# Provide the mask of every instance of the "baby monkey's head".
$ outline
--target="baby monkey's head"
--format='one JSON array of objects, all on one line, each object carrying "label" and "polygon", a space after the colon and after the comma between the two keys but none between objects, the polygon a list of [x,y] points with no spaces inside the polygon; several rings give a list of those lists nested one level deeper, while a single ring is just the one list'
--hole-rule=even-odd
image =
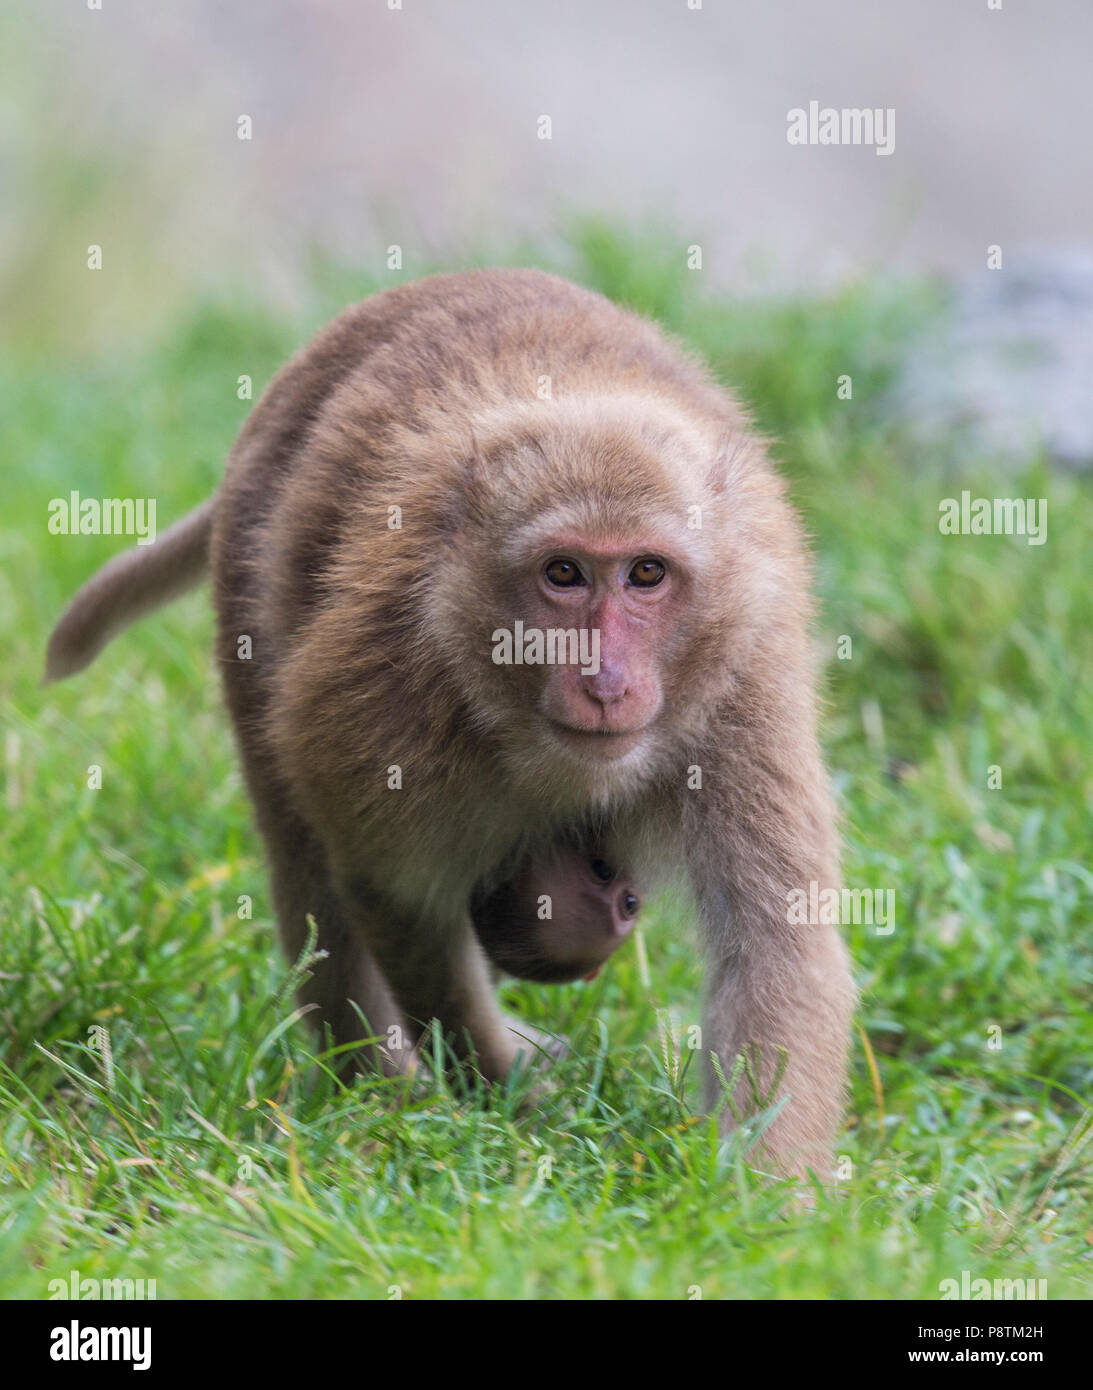
[{"label": "baby monkey's head", "polygon": [[629,934],[642,904],[629,876],[608,861],[596,847],[561,847],[530,857],[513,877],[472,904],[473,922],[482,945],[493,964],[509,976],[544,983],[559,983],[592,978]]}]

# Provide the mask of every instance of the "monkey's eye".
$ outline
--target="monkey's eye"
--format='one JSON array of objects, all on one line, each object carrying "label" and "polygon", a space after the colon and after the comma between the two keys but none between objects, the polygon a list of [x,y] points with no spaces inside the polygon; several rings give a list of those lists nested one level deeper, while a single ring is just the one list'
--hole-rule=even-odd
[{"label": "monkey's eye", "polygon": [[608,883],[612,881],[615,875],[613,870],[603,859],[595,858],[590,861],[590,867],[595,877],[602,883]]},{"label": "monkey's eye", "polygon": [[551,560],[545,567],[544,573],[549,583],[554,587],[563,588],[576,587],[584,583],[583,574],[574,562],[560,558]]},{"label": "monkey's eye", "polygon": [[636,562],[629,574],[629,581],[634,587],[649,588],[655,587],[661,583],[666,575],[666,568],[660,561],[647,558]]}]

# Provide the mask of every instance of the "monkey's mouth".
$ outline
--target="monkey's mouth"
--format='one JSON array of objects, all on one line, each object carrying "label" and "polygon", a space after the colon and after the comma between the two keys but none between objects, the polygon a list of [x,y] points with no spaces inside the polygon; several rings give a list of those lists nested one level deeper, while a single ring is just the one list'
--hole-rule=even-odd
[{"label": "monkey's mouth", "polygon": [[551,727],[562,743],[574,748],[579,748],[586,753],[607,758],[621,757],[638,746],[646,734],[647,726],[631,730],[585,729],[550,720]]},{"label": "monkey's mouth", "polygon": [[603,970],[604,962],[591,966],[574,962],[556,962],[534,954],[528,954],[526,958],[520,950],[491,952],[487,951],[494,964],[512,978],[548,985],[570,984],[580,981],[590,982]]}]

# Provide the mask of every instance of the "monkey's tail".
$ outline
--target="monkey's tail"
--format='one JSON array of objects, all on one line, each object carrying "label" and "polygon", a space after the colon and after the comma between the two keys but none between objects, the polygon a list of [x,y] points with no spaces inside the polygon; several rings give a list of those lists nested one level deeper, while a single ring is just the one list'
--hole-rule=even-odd
[{"label": "monkey's tail", "polygon": [[51,634],[47,650],[45,679],[47,683],[70,676],[88,665],[113,636],[143,615],[183,594],[204,578],[208,568],[212,525],[217,504],[214,496],[161,534],[150,546],[133,548],[109,561],[74,596]]}]

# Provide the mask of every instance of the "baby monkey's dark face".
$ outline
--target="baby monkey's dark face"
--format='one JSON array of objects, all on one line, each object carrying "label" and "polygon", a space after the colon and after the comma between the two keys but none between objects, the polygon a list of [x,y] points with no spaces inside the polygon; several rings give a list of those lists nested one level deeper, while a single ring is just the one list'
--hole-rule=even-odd
[{"label": "baby monkey's dark face", "polygon": [[529,858],[509,881],[472,902],[472,918],[481,943],[492,963],[509,976],[544,983],[561,983],[594,976],[630,932],[640,908],[640,900],[626,872],[611,864],[595,846],[566,847]]}]

